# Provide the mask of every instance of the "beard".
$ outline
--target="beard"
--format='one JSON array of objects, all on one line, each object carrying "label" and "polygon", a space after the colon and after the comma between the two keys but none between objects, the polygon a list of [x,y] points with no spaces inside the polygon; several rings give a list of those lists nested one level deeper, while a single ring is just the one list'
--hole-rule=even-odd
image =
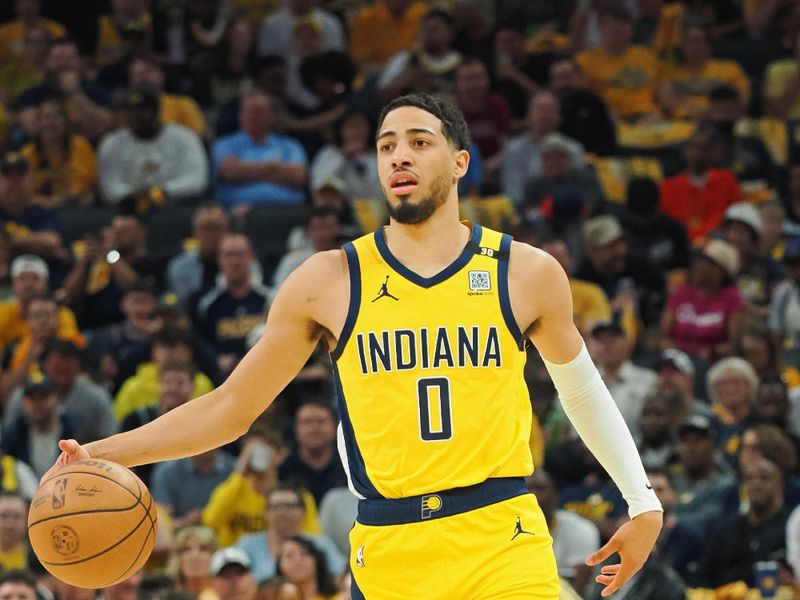
[{"label": "beard", "polygon": [[446,202],[452,182],[450,173],[444,173],[432,181],[426,197],[416,203],[412,203],[407,196],[400,197],[400,205],[394,206],[388,200],[390,193],[386,188],[383,189],[387,202],[388,211],[392,219],[403,224],[418,224],[425,221],[442,205]]}]

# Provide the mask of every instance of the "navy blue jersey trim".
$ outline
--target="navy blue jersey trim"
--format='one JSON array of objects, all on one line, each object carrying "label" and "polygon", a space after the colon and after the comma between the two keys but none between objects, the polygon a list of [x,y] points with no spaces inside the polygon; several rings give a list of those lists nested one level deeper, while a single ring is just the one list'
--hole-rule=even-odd
[{"label": "navy blue jersey trim", "polygon": [[361,282],[360,265],[357,253],[352,243],[346,243],[343,248],[346,254],[348,264],[350,287],[350,294],[348,310],[346,320],[338,339],[336,347],[331,351],[331,357],[333,361],[337,360],[341,355],[354,327],[359,312],[361,300]]},{"label": "navy blue jersey trim", "polygon": [[[518,347],[521,351],[525,349],[525,342],[523,333],[520,330],[512,311],[508,283],[509,258],[499,260],[498,267],[498,286],[501,311],[506,325],[514,339],[517,341]],[[510,258],[510,250],[512,241],[512,237],[507,234],[503,234],[501,240],[500,247],[500,251]]]},{"label": "navy blue jersey trim", "polygon": [[341,422],[350,477],[354,489],[363,497],[376,499],[383,498],[371,481],[366,471],[366,466],[355,436],[342,386],[337,363],[333,361],[333,369],[339,413]]},{"label": "navy blue jersey trim", "polygon": [[379,252],[382,257],[393,270],[406,279],[423,288],[429,288],[446,280],[464,267],[470,260],[474,254],[473,248],[480,243],[482,232],[481,225],[473,223],[470,239],[458,257],[448,266],[436,275],[427,278],[419,275],[404,265],[393,256],[386,242],[384,228],[378,228],[374,234],[374,239]]},{"label": "navy blue jersey trim", "polygon": [[350,595],[352,600],[366,600],[365,596],[358,586],[354,572],[351,572],[351,586]]}]

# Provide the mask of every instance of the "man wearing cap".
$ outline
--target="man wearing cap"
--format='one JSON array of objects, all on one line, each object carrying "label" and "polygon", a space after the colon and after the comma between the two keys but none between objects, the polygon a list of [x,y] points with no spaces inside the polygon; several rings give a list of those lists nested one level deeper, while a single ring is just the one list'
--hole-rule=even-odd
[{"label": "man wearing cap", "polygon": [[788,342],[790,348],[795,350],[800,349],[800,237],[793,237],[788,240],[782,258],[783,264],[787,277],[775,289],[768,318],[769,328]]},{"label": "man wearing cap", "polygon": [[708,404],[695,396],[695,366],[688,354],[675,348],[668,348],[662,352],[655,366],[657,376],[656,383],[656,393],[668,403],[668,417],[674,431],[689,415],[698,414],[708,417],[712,417],[712,412]]},{"label": "man wearing cap", "polygon": [[[47,295],[48,289],[49,270],[46,262],[39,257],[31,254],[26,254],[16,257],[11,264],[10,272],[14,299],[0,304],[0,346],[6,347],[13,342],[17,342],[30,335],[30,331],[24,316],[30,303],[34,298]],[[60,306],[58,310],[58,335],[68,337],[78,333],[76,318],[72,310],[65,306]]]},{"label": "man wearing cap", "polygon": [[717,459],[716,438],[711,420],[701,415],[694,415],[687,418],[678,430],[678,462],[673,479],[674,488],[678,494],[678,501],[674,513],[677,519],[701,535],[705,535],[708,525],[723,515],[724,499],[729,487],[735,483],[735,479],[728,473],[722,470],[722,461]]},{"label": "man wearing cap", "polygon": [[604,290],[614,312],[620,313],[625,320],[630,319],[629,313],[634,312],[648,326],[658,321],[664,298],[665,284],[662,274],[645,263],[642,258],[634,256],[629,252],[627,243],[624,238],[622,228],[617,218],[609,213],[587,220],[583,226],[583,239],[585,247],[585,259],[574,276],[600,285]]},{"label": "man wearing cap", "polygon": [[761,215],[757,208],[747,202],[736,202],[726,209],[720,228],[723,238],[738,249],[741,262],[740,270],[736,278],[736,283],[752,314],[759,316],[766,316],[770,309],[770,301],[774,288],[783,278],[783,274],[779,266],[773,258],[761,250],[762,224]]},{"label": "man wearing cap", "polygon": [[252,574],[250,559],[244,551],[236,547],[228,547],[217,551],[211,558],[210,569],[213,580],[213,586],[220,600],[255,600],[258,589],[258,585]]},{"label": "man wearing cap", "polygon": [[341,20],[327,10],[320,8],[316,0],[290,0],[269,15],[262,23],[258,43],[258,55],[263,56],[270,54],[275,54],[288,58],[292,51],[292,35],[297,21],[301,19],[312,19],[319,24],[322,44],[321,50],[346,50],[346,38]]},{"label": "man wearing cap", "polygon": [[[548,91],[540,91],[529,100],[526,120],[527,130],[512,138],[504,147],[501,160],[500,182],[503,194],[510,198],[516,206],[522,206],[526,202],[525,194],[528,183],[542,174],[542,165],[539,145],[543,137],[558,130],[561,122],[559,101],[553,93]],[[578,142],[568,138],[570,164],[575,170],[585,167],[584,149]]]},{"label": "man wearing cap", "polygon": [[163,123],[159,116],[160,104],[157,92],[149,86],[140,85],[131,89],[125,97],[123,111],[127,125],[108,134],[98,147],[98,182],[101,195],[107,204],[115,205],[125,201],[136,205],[140,202],[148,202],[153,205],[159,205],[169,200],[184,200],[196,197],[206,190],[208,183],[208,163],[203,145],[197,134],[182,125]]},{"label": "man wearing cap", "polygon": [[34,198],[28,162],[20,153],[9,153],[0,158],[0,224],[10,240],[10,249],[13,255],[26,253],[39,255],[50,261],[66,260],[67,256],[62,240],[57,219],[50,211],[33,204]]},{"label": "man wearing cap", "polygon": [[66,434],[74,435],[78,432],[74,420],[60,410],[60,399],[54,388],[52,381],[40,374],[30,376],[24,386],[22,396],[22,412],[16,419],[2,429],[2,451],[29,464],[38,478],[42,476],[58,455],[58,440]]}]

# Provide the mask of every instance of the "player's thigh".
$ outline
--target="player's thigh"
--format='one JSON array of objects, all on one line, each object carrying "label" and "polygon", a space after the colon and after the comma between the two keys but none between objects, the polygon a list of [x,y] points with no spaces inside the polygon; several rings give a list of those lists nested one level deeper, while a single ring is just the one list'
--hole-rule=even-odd
[{"label": "player's thigh", "polygon": [[453,579],[460,582],[464,596],[473,599],[555,600],[559,593],[557,570],[552,544],[544,516],[533,494],[526,494],[441,521],[443,543],[452,550],[447,554],[447,568],[452,574]]},{"label": "player's thigh", "polygon": [[407,600],[411,598],[423,598],[434,600],[450,598],[447,582],[443,572],[442,548],[431,522],[414,523],[395,526],[366,526],[356,522],[350,534],[351,555],[350,564],[353,584],[351,594],[353,600]]}]

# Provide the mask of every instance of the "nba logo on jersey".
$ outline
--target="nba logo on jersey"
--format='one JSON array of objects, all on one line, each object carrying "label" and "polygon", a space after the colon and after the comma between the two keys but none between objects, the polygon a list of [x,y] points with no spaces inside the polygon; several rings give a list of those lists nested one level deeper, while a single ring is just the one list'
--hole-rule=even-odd
[{"label": "nba logo on jersey", "polygon": [[442,501],[440,496],[436,495],[427,495],[422,497],[421,502],[421,518],[426,519],[430,518],[432,514],[440,510],[442,506]]},{"label": "nba logo on jersey", "polygon": [[491,290],[490,275],[489,271],[477,271],[469,270],[469,287],[471,291],[487,291]]}]

